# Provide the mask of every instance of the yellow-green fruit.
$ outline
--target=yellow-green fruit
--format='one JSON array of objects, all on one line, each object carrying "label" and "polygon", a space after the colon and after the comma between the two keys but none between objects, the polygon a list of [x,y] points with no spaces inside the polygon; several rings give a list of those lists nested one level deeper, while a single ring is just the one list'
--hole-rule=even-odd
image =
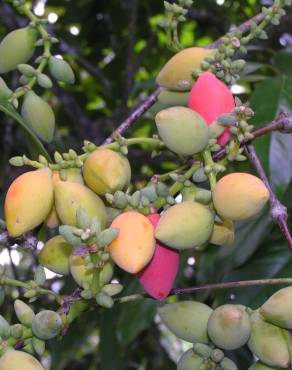
[{"label": "yellow-green fruit", "polygon": [[208,321],[212,313],[212,309],[208,306],[200,302],[192,301],[179,301],[181,302],[170,303],[158,308],[158,312],[161,319],[168,329],[181,339],[185,340],[192,343],[208,343],[207,327]]},{"label": "yellow-green fruit", "polygon": [[65,275],[69,274],[69,258],[72,252],[73,247],[67,242],[65,240],[61,235],[57,235],[46,242],[44,246],[38,256],[38,259],[41,265],[45,267],[58,274]]},{"label": "yellow-green fruit", "polygon": [[192,348],[187,351],[183,353],[183,354],[180,358],[177,365],[177,370],[200,370],[200,366],[203,364],[203,358],[198,355],[194,352]]},{"label": "yellow-green fruit", "polygon": [[87,214],[89,218],[97,217],[100,223],[102,228],[105,226],[106,218],[106,212],[105,207],[101,199],[95,193],[85,186],[81,184],[68,181],[59,181],[55,186],[55,204],[58,215],[63,224],[68,225],[76,226],[76,213],[78,208],[83,208]]},{"label": "yellow-green fruit", "polygon": [[98,194],[102,195],[108,193],[112,193],[118,190],[122,190],[130,183],[131,175],[131,168],[128,159],[122,155],[112,150],[104,148],[100,148],[91,153],[85,162],[83,168],[83,177],[88,187]]},{"label": "yellow-green fruit", "polygon": [[35,315],[35,316],[32,322],[32,330],[34,335],[41,339],[46,340],[51,339],[57,336],[60,332],[62,328],[62,321],[60,316],[56,312],[49,310],[44,310]]},{"label": "yellow-green fruit", "polygon": [[31,230],[42,223],[45,220],[51,209],[53,204],[53,193],[52,174],[50,170],[46,168],[34,171],[26,172],[14,180],[10,186],[7,193],[4,206],[6,223],[8,231],[10,236],[15,237],[22,235],[22,234]]},{"label": "yellow-green fruit", "polygon": [[289,286],[280,290],[275,293],[264,303],[260,309],[260,312],[266,321],[286,329],[292,329],[292,286]]},{"label": "yellow-green fruit", "polygon": [[27,326],[31,326],[31,324],[35,315],[33,311],[30,306],[20,300],[16,299],[14,303],[14,308],[16,315],[18,319],[23,325]]},{"label": "yellow-green fruit", "polygon": [[198,190],[199,189],[195,186],[187,186],[189,187],[185,187],[181,190],[182,200],[183,202],[188,201],[195,201],[195,196]]},{"label": "yellow-green fruit", "polygon": [[208,324],[208,334],[213,343],[218,347],[227,350],[234,350],[243,346],[248,340],[250,336],[251,332],[251,325],[249,317],[244,306],[238,305],[227,304],[219,307],[215,309],[209,319]]},{"label": "yellow-green fruit", "polygon": [[[271,367],[262,363],[258,361],[259,362],[254,363],[248,370],[281,370],[281,369],[277,367],[278,368],[274,367]],[[286,370],[291,370],[291,368],[290,368]]]},{"label": "yellow-green fruit", "polygon": [[169,208],[163,213],[155,230],[155,237],[163,243],[170,247],[178,249],[186,249],[198,247],[205,243],[210,237],[212,233],[214,222],[214,215],[207,207],[195,202],[187,201],[173,206]]},{"label": "yellow-green fruit", "polygon": [[251,315],[251,321],[252,329],[250,338],[248,342],[248,346],[255,356],[256,356],[265,364],[282,368],[289,368],[291,359],[290,353],[291,347],[291,342],[290,333],[286,330],[278,327],[265,321],[258,311]]},{"label": "yellow-green fruit", "polygon": [[235,239],[234,226],[232,221],[226,219],[221,223],[216,223],[215,221],[213,231],[210,239],[210,243],[221,246],[227,245],[231,245],[233,244]]},{"label": "yellow-green fruit", "polygon": [[36,30],[30,27],[26,27],[12,31],[1,41],[0,46],[0,73],[5,73],[11,71],[16,68],[18,64],[26,63],[32,56],[34,52],[36,39]]},{"label": "yellow-green fruit", "polygon": [[68,63],[62,59],[51,56],[49,59],[49,64],[48,62],[50,72],[53,77],[58,81],[62,81],[69,84],[74,84],[75,80],[74,72]]},{"label": "yellow-green fruit", "polygon": [[6,83],[0,76],[0,99],[6,99],[10,97],[12,95],[12,91],[10,90],[6,84]]},{"label": "yellow-green fruit", "polygon": [[194,83],[194,78],[193,80],[192,74],[195,69],[200,68],[201,62],[206,58],[212,55],[216,52],[216,49],[207,49],[196,47],[192,47],[183,50],[174,55],[166,64],[159,73],[156,79],[157,84],[170,90],[181,91],[189,91]]},{"label": "yellow-green fruit", "polygon": [[18,351],[11,349],[12,350],[8,350],[1,356],[0,361],[0,370],[44,370],[43,366],[40,363],[40,362],[31,355],[25,352],[19,351]]},{"label": "yellow-green fruit", "polygon": [[216,185],[213,192],[213,199],[214,205],[219,215],[223,218],[234,220],[242,220],[247,219],[259,213],[267,202],[269,198],[269,193],[264,183],[257,177],[250,174],[237,172],[227,175],[220,179]]},{"label": "yellow-green fruit", "polygon": [[137,273],[143,269],[150,261],[154,253],[155,247],[154,229],[150,221],[143,215],[134,211],[133,211],[123,213],[115,218],[111,225],[111,227],[119,229],[119,233],[109,246],[108,250],[114,262],[121,268],[130,273]]},{"label": "yellow-green fruit", "polygon": [[25,95],[21,110],[21,114],[24,119],[29,126],[35,133],[39,138],[46,142],[51,142],[53,138],[55,127],[55,116],[53,111],[50,105],[44,100],[32,91],[28,91]]},{"label": "yellow-green fruit", "polygon": [[167,147],[175,153],[183,155],[192,155],[200,152],[208,145],[208,126],[202,117],[197,113],[189,108],[176,106],[162,110],[156,115],[155,120],[159,134]]},{"label": "yellow-green fruit", "polygon": [[168,108],[174,106],[187,106],[189,93],[187,92],[180,92],[165,90],[164,90],[159,94],[157,102],[153,105],[149,111],[151,114],[155,115],[160,111],[163,109]]}]

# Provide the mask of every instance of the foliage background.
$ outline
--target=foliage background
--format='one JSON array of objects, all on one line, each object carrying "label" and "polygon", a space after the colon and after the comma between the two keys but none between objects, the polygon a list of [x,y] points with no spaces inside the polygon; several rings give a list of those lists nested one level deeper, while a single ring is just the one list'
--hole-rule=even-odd
[{"label": "foliage background", "polygon": [[[72,87],[55,87],[52,95],[47,96],[56,113],[58,127],[53,144],[47,145],[51,154],[55,150],[62,152],[71,147],[78,150],[85,138],[100,144],[128,114],[133,106],[155,88],[155,75],[172,54],[166,47],[166,38],[158,24],[164,14],[162,0],[49,0],[34,2],[34,7],[44,3],[46,14],[55,13],[59,18],[56,24],[50,24],[49,28],[62,41],[54,49],[56,54],[63,53],[73,66],[78,82]],[[50,341],[45,360],[52,370],[97,370],[156,369],[169,370],[176,368],[174,360],[186,345],[169,335],[155,319],[157,302],[147,300],[122,304],[110,310],[99,309],[89,312],[76,321],[62,341]],[[268,208],[257,218],[237,225],[236,241],[233,247],[221,247],[209,246],[204,254],[198,256],[189,251],[182,254],[180,272],[175,286],[183,287],[212,282],[291,276],[292,260],[286,244],[276,226],[272,224]],[[252,123],[258,126],[271,121],[280,110],[292,111],[292,39],[291,28],[292,12],[282,19],[280,26],[269,29],[269,40],[253,42],[247,56],[248,64],[238,86],[232,88],[244,100],[249,99],[256,114]],[[194,45],[205,46],[228,31],[232,26],[237,25],[259,12],[262,4],[269,5],[270,1],[197,0],[181,30],[181,40],[185,48]],[[278,195],[292,214],[292,136],[274,133],[257,140],[255,145]],[[1,205],[8,185],[21,170],[9,167],[8,160],[11,156],[29,152],[30,146],[17,123],[0,113],[0,191]],[[196,296],[183,297],[187,299],[199,299],[213,306],[232,301],[256,308],[277,288],[260,287],[207,292]],[[134,180],[139,182],[155,173],[160,173],[171,168],[173,158],[165,155],[153,160],[140,148],[131,148],[129,156],[133,168]],[[20,265],[16,268],[11,264],[11,273],[25,280],[31,278],[32,271],[31,266],[36,261],[27,251],[10,249],[10,253]],[[26,24],[25,20],[13,13],[10,7],[0,0],[0,39],[10,30]],[[146,114],[128,135],[143,136],[155,133],[152,114]],[[251,361],[249,350],[243,349],[231,354],[242,370],[247,368]],[[65,293],[73,291],[75,285],[70,278],[60,280],[55,277],[48,282]],[[117,270],[118,278],[125,282],[127,292],[137,292],[140,288],[133,277]],[[13,320],[11,308],[12,300],[7,297],[0,313]],[[15,87],[18,77],[16,72],[7,76],[6,81]],[[233,170],[254,171],[247,163],[234,166]],[[38,302],[39,307],[55,307],[49,300]],[[40,230],[38,237],[45,240],[49,235],[47,230]],[[3,248],[0,258],[9,255]]]}]

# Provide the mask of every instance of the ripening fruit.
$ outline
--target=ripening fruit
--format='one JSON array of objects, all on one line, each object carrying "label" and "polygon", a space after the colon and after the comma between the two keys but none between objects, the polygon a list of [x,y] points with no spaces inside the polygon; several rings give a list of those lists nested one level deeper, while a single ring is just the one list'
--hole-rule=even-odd
[{"label": "ripening fruit", "polygon": [[61,81],[70,84],[74,84],[75,80],[74,72],[73,71],[71,67],[67,62],[62,59],[51,56],[48,63],[49,69],[51,74],[57,81]]},{"label": "ripening fruit", "polygon": [[187,92],[179,92],[167,90],[163,90],[159,95],[157,101],[151,108],[149,111],[151,114],[156,115],[160,110],[168,108],[174,106],[187,106],[189,93]]},{"label": "ripening fruit", "polygon": [[131,168],[128,159],[121,154],[112,150],[105,148],[100,148],[91,153],[85,162],[83,168],[83,177],[88,187],[96,193],[100,195],[113,192],[124,189],[130,183],[131,175]]},{"label": "ripening fruit", "polygon": [[40,363],[40,362],[31,355],[25,352],[20,351],[11,349],[9,349],[5,351],[5,353],[1,356],[0,361],[0,370],[44,370],[43,366]]},{"label": "ripening fruit", "polygon": [[265,320],[273,324],[281,327],[287,329],[292,329],[292,285],[282,289],[273,294],[262,306],[260,310],[261,315],[263,316]]},{"label": "ripening fruit", "polygon": [[[203,72],[200,76],[193,87],[189,95],[188,107],[201,115],[209,126],[210,125],[217,120],[220,116],[231,112],[235,105],[232,94],[226,85],[218,79],[216,77],[213,73],[207,72]],[[227,128],[218,138],[218,144],[224,145],[228,142],[230,135],[229,130]]]},{"label": "ripening fruit", "polygon": [[6,195],[4,207],[6,223],[9,235],[13,237],[17,237],[31,230],[42,223],[48,215],[53,204],[53,194],[52,173],[48,168],[44,168],[38,170],[27,172],[16,178],[10,186]]},{"label": "ripening fruit", "polygon": [[233,222],[227,219],[226,219],[221,223],[214,222],[214,226],[213,231],[210,239],[210,243],[221,246],[233,245],[235,238],[234,227]]},{"label": "ripening fruit", "polygon": [[179,52],[172,57],[165,65],[159,73],[156,79],[157,84],[161,86],[170,90],[181,91],[189,91],[193,85],[194,81],[192,74],[195,69],[199,68],[202,61],[206,58],[212,55],[216,52],[216,49],[207,49],[196,47],[187,48]]},{"label": "ripening fruit", "polygon": [[41,265],[45,267],[58,274],[65,275],[69,274],[69,258],[72,252],[73,247],[60,235],[57,235],[46,242],[44,246],[40,252],[38,256],[38,260]]},{"label": "ripening fruit", "polygon": [[105,207],[101,199],[95,193],[85,186],[81,184],[68,181],[60,181],[55,184],[55,204],[58,215],[63,224],[68,225],[76,226],[76,213],[79,208],[83,208],[87,214],[89,218],[97,217],[103,229],[106,221],[106,214]]},{"label": "ripening fruit", "polygon": [[252,329],[250,338],[248,342],[248,348],[252,351],[254,355],[258,357],[260,361],[270,366],[274,366],[282,368],[289,368],[291,359],[290,353],[291,343],[290,333],[286,330],[278,327],[265,321],[258,311],[251,315],[251,321]]},{"label": "ripening fruit", "polygon": [[56,312],[49,310],[43,310],[36,314],[32,322],[32,330],[34,335],[41,339],[46,340],[51,339],[57,336],[60,332],[62,328],[62,321],[60,316]]},{"label": "ripening fruit", "polygon": [[180,358],[177,365],[177,370],[200,370],[203,363],[203,358],[198,355],[194,352],[192,348],[187,351],[183,353],[183,354]]},{"label": "ripening fruit", "polygon": [[154,228],[149,220],[141,214],[135,211],[131,211],[120,214],[112,223],[111,227],[119,229],[119,234],[108,247],[108,250],[114,262],[122,269],[130,273],[137,273],[143,269],[148,264],[152,257],[155,249]]},{"label": "ripening fruit", "polygon": [[251,326],[250,322],[249,317],[244,306],[238,305],[227,304],[219,307],[215,309],[209,319],[208,324],[208,334],[213,343],[218,347],[225,350],[234,350],[243,346],[248,340],[250,336],[251,332]]},{"label": "ripening fruit", "polygon": [[[174,281],[176,277],[179,265],[179,252],[173,249],[171,249],[163,245],[156,241],[155,251],[153,256],[150,262],[138,275],[139,280],[141,284],[144,288],[147,293],[154,298],[159,300],[163,300],[167,297],[173,286]],[[159,214],[152,214],[147,217],[152,224],[155,229],[160,217]]]},{"label": "ripening fruit", "polygon": [[208,128],[205,121],[200,115],[185,107],[180,107],[178,106],[165,109],[161,111],[156,115],[155,119],[158,131],[164,143],[169,149],[178,154],[185,155],[192,155],[200,152],[208,145]]},{"label": "ripening fruit", "polygon": [[[281,369],[277,367],[278,368],[274,367],[271,367],[262,363],[259,361],[255,363],[247,370],[281,370]],[[291,368],[290,368],[286,370],[291,370]]]},{"label": "ripening fruit", "polygon": [[269,193],[264,183],[256,176],[246,173],[236,172],[238,173],[232,173],[221,178],[214,188],[213,195],[213,203],[220,217],[236,221],[237,220],[242,220],[247,219],[259,213],[267,202],[269,198]]},{"label": "ripening fruit", "polygon": [[212,233],[214,222],[214,215],[208,208],[196,202],[187,201],[173,206],[167,209],[162,215],[155,231],[155,237],[163,243],[170,247],[178,249],[186,249],[198,247],[205,243],[210,237]]},{"label": "ripening fruit", "polygon": [[181,339],[185,340],[192,343],[208,343],[207,327],[208,321],[212,313],[212,309],[208,306],[200,302],[192,301],[178,301],[180,302],[170,303],[158,308],[158,312],[161,319],[168,329]]},{"label": "ripening fruit", "polygon": [[35,49],[36,35],[37,34],[36,30],[30,27],[26,27],[24,28],[18,29],[11,32],[1,41],[0,46],[0,73],[5,73],[14,70],[18,64],[22,64],[27,62],[31,58],[33,54]]},{"label": "ripening fruit", "polygon": [[21,110],[21,114],[23,118],[29,126],[35,133],[39,138],[46,142],[51,142],[53,138],[55,127],[55,116],[53,111],[50,105],[44,100],[32,91],[28,91],[25,95]]}]

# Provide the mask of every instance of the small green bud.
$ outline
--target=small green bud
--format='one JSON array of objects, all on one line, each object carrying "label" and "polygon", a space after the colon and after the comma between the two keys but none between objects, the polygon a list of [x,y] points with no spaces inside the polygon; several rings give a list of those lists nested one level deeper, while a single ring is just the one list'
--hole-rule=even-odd
[{"label": "small green bud", "polygon": [[113,202],[114,206],[120,209],[124,209],[128,204],[128,201],[126,196],[125,193],[119,190],[114,193]]},{"label": "small green bud", "polygon": [[91,221],[85,209],[81,207],[79,207],[76,212],[76,218],[77,226],[82,229],[85,229],[90,227]]},{"label": "small green bud", "polygon": [[115,283],[111,284],[107,284],[103,286],[102,291],[103,292],[110,296],[114,296],[120,293],[123,289],[123,285]]},{"label": "small green bud", "polygon": [[31,290],[27,290],[24,295],[25,298],[33,298],[35,297],[37,293],[35,289],[29,289]]},{"label": "small green bud", "polygon": [[195,343],[194,346],[194,352],[204,358],[209,358],[211,356],[212,352],[212,350],[208,345],[200,343]]},{"label": "small green bud", "polygon": [[9,324],[5,318],[1,315],[0,316],[0,338],[4,339],[4,340],[8,338],[10,335],[10,328]]},{"label": "small green bud", "polygon": [[80,296],[86,300],[92,299],[92,294],[91,290],[83,290],[80,295],[82,295]]},{"label": "small green bud", "polygon": [[48,76],[42,73],[39,73],[37,76],[37,81],[39,85],[40,86],[46,89],[48,89],[52,88],[53,85],[52,82]]},{"label": "small green bud", "polygon": [[56,312],[49,310],[44,310],[35,315],[35,316],[32,322],[32,330],[35,335],[39,338],[45,340],[51,339],[55,337],[60,333],[62,326],[62,322],[61,318]]},{"label": "small green bud", "polygon": [[224,370],[238,370],[237,366],[236,365],[233,361],[226,357],[224,357],[222,361],[220,363],[221,369]]},{"label": "small green bud", "polygon": [[218,363],[222,361],[224,357],[224,354],[222,350],[216,348],[216,349],[213,350],[210,357],[211,357],[212,360],[216,363]]},{"label": "small green bud", "polygon": [[141,199],[141,192],[139,191],[137,191],[133,193],[130,198],[130,205],[135,208],[137,208],[139,206]]},{"label": "small green bud", "polygon": [[21,324],[15,324],[10,327],[10,335],[15,339],[21,338],[23,333],[23,328]]},{"label": "small green bud", "polygon": [[62,225],[60,226],[59,227],[59,232],[64,238],[68,243],[74,246],[82,244],[81,243],[81,241],[80,236],[76,236],[73,232],[77,229],[75,227],[68,225]]},{"label": "small green bud", "polygon": [[34,277],[35,282],[40,286],[41,286],[45,283],[46,279],[46,276],[45,271],[43,266],[38,266],[36,269]]},{"label": "small green bud", "polygon": [[56,80],[65,82],[66,83],[70,84],[74,84],[75,80],[75,77],[72,69],[68,63],[62,59],[57,58],[53,56],[49,58],[49,69],[51,74]]},{"label": "small green bud", "polygon": [[210,203],[212,198],[212,194],[211,191],[203,189],[197,191],[195,195],[195,201],[196,201],[205,205],[209,204]]},{"label": "small green bud", "polygon": [[96,302],[101,306],[105,308],[112,308],[114,304],[114,302],[112,298],[110,296],[103,292],[101,292],[97,294],[96,298]]},{"label": "small green bud", "polygon": [[104,230],[98,235],[97,239],[97,243],[100,248],[103,248],[108,245],[118,236],[119,230],[116,228],[110,228],[105,230]]},{"label": "small green bud", "polygon": [[54,154],[54,159],[56,163],[59,163],[63,161],[63,159],[62,155],[58,152],[56,151]]},{"label": "small green bud", "polygon": [[45,342],[36,337],[33,337],[32,340],[32,345],[34,349],[35,352],[40,356],[42,356],[44,354],[45,350]]},{"label": "small green bud", "polygon": [[197,183],[203,182],[207,180],[207,177],[203,168],[199,168],[194,174],[193,173],[192,180]]},{"label": "small green bud", "polygon": [[19,64],[17,67],[18,71],[23,75],[26,77],[30,78],[34,76],[36,71],[35,70],[31,65],[27,64]]},{"label": "small green bud", "polygon": [[150,202],[154,202],[157,198],[158,196],[156,192],[156,188],[155,188],[154,184],[152,184],[146,187],[141,189],[140,191],[141,195],[146,197]]},{"label": "small green bud", "polygon": [[20,156],[17,156],[13,157],[9,159],[9,163],[13,166],[20,167],[24,165],[24,162],[22,157]]},{"label": "small green bud", "polygon": [[29,327],[30,326],[31,326],[32,321],[35,316],[34,312],[33,311],[30,306],[27,305],[27,304],[20,300],[15,300],[14,305],[14,309],[17,317],[20,322],[24,325]]},{"label": "small green bud", "polygon": [[164,197],[168,195],[169,191],[168,187],[163,183],[162,182],[158,182],[155,186],[156,186],[156,191],[158,195],[159,196]]},{"label": "small green bud", "polygon": [[5,99],[9,98],[12,94],[12,92],[8,87],[6,83],[3,78],[0,77],[0,99]]}]

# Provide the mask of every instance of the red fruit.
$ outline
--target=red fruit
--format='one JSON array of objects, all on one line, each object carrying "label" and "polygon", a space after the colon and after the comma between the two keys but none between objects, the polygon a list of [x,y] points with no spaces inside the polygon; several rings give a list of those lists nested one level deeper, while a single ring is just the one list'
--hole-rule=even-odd
[{"label": "red fruit", "polygon": [[[210,125],[222,115],[231,112],[235,105],[233,96],[227,86],[222,82],[213,74],[209,72],[203,72],[194,85],[189,95],[188,107],[198,113],[204,118],[208,125]],[[228,128],[218,138],[217,140],[220,145],[224,145],[228,142],[230,135]]]},{"label": "red fruit", "polygon": [[[156,242],[155,252],[153,257],[149,264],[137,275],[139,280],[141,284],[149,295],[158,300],[163,300],[167,297],[173,286],[174,281],[178,270],[179,262],[179,251],[169,248],[163,245],[158,242]],[[152,214],[147,217],[154,227],[157,225],[160,217],[159,214]]]}]

